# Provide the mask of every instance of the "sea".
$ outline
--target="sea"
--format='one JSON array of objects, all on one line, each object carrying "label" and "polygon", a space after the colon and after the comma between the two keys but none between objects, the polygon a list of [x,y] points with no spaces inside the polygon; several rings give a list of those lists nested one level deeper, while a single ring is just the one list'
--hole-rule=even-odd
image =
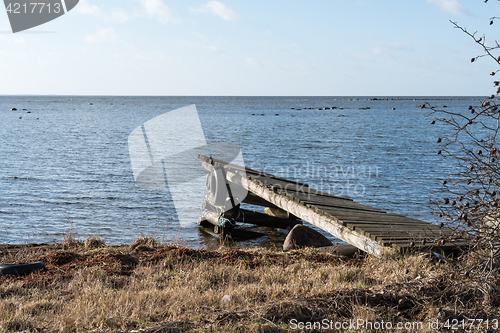
[{"label": "sea", "polygon": [[[139,237],[154,237],[163,242],[176,243],[195,248],[210,248],[218,246],[220,240],[209,230],[199,227],[194,219],[188,223],[179,223],[175,206],[168,188],[150,189],[138,186],[133,173],[129,148],[129,137],[132,131],[152,119],[177,109],[192,105],[196,107],[206,142],[230,142],[239,146],[246,166],[290,179],[307,183],[312,187],[332,194],[351,198],[360,203],[433,223],[439,223],[439,218],[434,211],[433,201],[442,197],[442,183],[456,168],[440,158],[437,138],[449,135],[449,129],[439,124],[431,125],[430,109],[420,107],[427,102],[435,107],[465,113],[470,105],[478,105],[485,97],[340,96],[323,97],[203,97],[63,96],[0,96],[0,244],[48,243],[61,241],[70,234],[75,239],[84,241],[90,237],[98,237],[108,244],[127,244]],[[263,237],[233,241],[233,246],[245,247],[262,246],[280,246],[288,231],[279,229],[251,228],[243,224],[242,228],[265,233]],[[201,214],[201,202],[183,208]],[[329,234],[325,234],[335,244],[343,243]]]}]

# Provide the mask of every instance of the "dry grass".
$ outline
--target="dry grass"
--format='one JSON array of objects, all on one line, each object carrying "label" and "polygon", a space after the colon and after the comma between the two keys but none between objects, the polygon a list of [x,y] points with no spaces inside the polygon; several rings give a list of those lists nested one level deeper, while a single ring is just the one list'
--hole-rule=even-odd
[{"label": "dry grass", "polygon": [[[439,320],[443,322],[449,318],[498,318],[498,288],[493,277],[491,283],[477,283],[459,274],[451,263],[436,263],[423,254],[399,258],[384,258],[348,259],[329,254],[306,250],[284,253],[261,249],[243,251],[223,249],[216,251],[195,250],[171,246],[161,246],[151,239],[140,239],[130,246],[112,247],[94,241],[90,244],[67,242],[58,245],[0,246],[0,262],[14,262],[43,261],[48,265],[46,269],[26,277],[12,277],[0,276],[0,332],[21,331],[40,332],[135,331],[153,332],[291,332],[290,320],[307,321],[363,319],[367,320],[401,322]],[[230,295],[230,301],[222,301],[225,295]],[[318,332],[322,330],[305,330],[309,332]]]}]

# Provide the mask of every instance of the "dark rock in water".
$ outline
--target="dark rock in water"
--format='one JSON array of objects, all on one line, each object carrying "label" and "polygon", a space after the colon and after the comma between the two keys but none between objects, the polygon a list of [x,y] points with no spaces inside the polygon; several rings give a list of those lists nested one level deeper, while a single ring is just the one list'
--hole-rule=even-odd
[{"label": "dark rock in water", "polygon": [[13,111],[17,111],[17,108],[12,108],[9,110]]},{"label": "dark rock in water", "polygon": [[333,246],[332,242],[320,233],[308,227],[301,225],[296,225],[289,233],[286,238],[283,246],[283,250],[285,251],[307,247],[318,247]]}]

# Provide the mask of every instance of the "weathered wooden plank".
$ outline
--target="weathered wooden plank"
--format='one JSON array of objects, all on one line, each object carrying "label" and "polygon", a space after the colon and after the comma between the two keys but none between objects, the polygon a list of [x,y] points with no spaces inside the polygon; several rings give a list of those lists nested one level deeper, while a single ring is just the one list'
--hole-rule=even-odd
[{"label": "weathered wooden plank", "polygon": [[396,217],[410,219],[404,216],[399,214],[387,213],[383,211],[379,212],[375,211],[370,211],[356,210],[348,208],[338,207],[333,207],[329,205],[322,204],[316,203],[318,204],[313,205],[323,210],[328,210],[333,212],[337,215],[346,215],[350,216],[351,215],[355,216],[357,215],[361,217],[366,216],[370,216],[371,219],[374,216],[383,216],[388,218],[392,218]]},{"label": "weathered wooden plank", "polygon": [[298,199],[301,203],[305,205],[312,205],[322,209],[327,210],[334,212],[338,209],[347,209],[353,211],[353,213],[358,212],[373,212],[384,213],[384,212],[375,208],[371,208],[360,204],[351,204],[351,202],[344,204],[340,202],[329,202],[325,200],[318,200],[313,197],[309,199],[299,198]]},{"label": "weathered wooden plank", "polygon": [[420,221],[418,223],[410,220],[399,219],[386,219],[382,218],[369,220],[366,218],[359,218],[346,216],[346,217],[339,215],[335,215],[340,219],[341,219],[347,223],[351,224],[370,225],[379,225],[389,224],[404,225],[425,226],[429,225],[439,228],[439,226],[431,224],[426,222]]},{"label": "weathered wooden plank", "polygon": [[378,226],[374,224],[369,225],[365,224],[355,224],[347,223],[348,226],[353,226],[361,228],[365,230],[370,230],[376,232],[378,231],[383,232],[388,230],[391,231],[422,231],[433,233],[453,233],[453,230],[444,228],[442,229],[432,227],[424,226],[401,225],[387,224],[382,224]]},{"label": "weathered wooden plank", "polygon": [[391,223],[411,225],[434,225],[426,222],[418,221],[418,222],[411,219],[408,219],[402,216],[378,215],[361,215],[356,212],[352,212],[352,214],[337,214],[335,210],[327,209],[321,209],[319,206],[318,208],[335,216],[344,221],[350,221],[353,223],[367,224],[381,222],[386,224]]},{"label": "weathered wooden plank", "polygon": [[391,229],[379,230],[381,231],[366,229],[357,227],[352,229],[354,231],[368,235],[372,236],[397,235],[404,235],[409,238],[416,237],[424,235],[427,237],[444,237],[442,236],[448,237],[454,235],[452,232],[445,231],[443,232],[428,230],[411,230]]},{"label": "weathered wooden plank", "polygon": [[348,228],[359,229],[373,229],[377,227],[381,230],[427,230],[433,232],[437,232],[442,231],[441,229],[429,228],[426,225],[408,226],[405,224],[398,224],[388,223],[386,224],[382,223],[379,225],[374,224],[376,223],[370,224],[365,224],[353,223],[349,221],[343,221]]},{"label": "weathered wooden plank", "polygon": [[438,232],[430,230],[421,230],[387,229],[378,230],[376,229],[357,228],[353,230],[357,232],[372,238],[377,237],[403,237],[409,239],[417,238],[421,237],[430,238],[435,238],[446,237],[452,235],[452,233],[446,232]]},{"label": "weathered wooden plank", "polygon": [[292,196],[304,204],[311,204],[317,206],[322,206],[326,207],[352,210],[356,210],[372,212],[385,213],[385,212],[379,209],[367,206],[351,201],[342,200],[334,198],[329,198],[303,194],[304,193],[299,193]]},{"label": "weathered wooden plank", "polygon": [[418,231],[402,231],[396,230],[376,231],[371,230],[361,229],[363,233],[370,235],[372,237],[393,237],[391,236],[399,237],[401,236],[409,239],[414,238],[422,237],[433,238],[437,238],[452,235],[450,234],[444,234],[446,233],[441,234],[432,232]]},{"label": "weathered wooden plank", "polygon": [[318,208],[329,211],[333,213],[337,216],[341,217],[347,220],[358,221],[372,222],[377,221],[400,221],[404,223],[419,224],[433,224],[424,221],[406,217],[401,215],[385,214],[380,214],[369,212],[358,211],[350,210],[346,210],[340,211],[336,209],[330,208],[318,207]]},{"label": "weathered wooden plank", "polygon": [[406,242],[402,242],[396,241],[392,243],[386,243],[385,246],[390,246],[400,252],[404,252],[418,249],[421,250],[442,251],[447,252],[459,250],[461,248],[466,248],[471,245],[466,242],[449,242],[439,246],[435,243],[431,243],[427,242],[425,245],[421,243],[416,242],[413,244]]},{"label": "weathered wooden plank", "polygon": [[452,229],[444,227],[442,229],[438,226],[429,223],[428,225],[416,224],[416,225],[408,223],[384,223],[378,224],[374,223],[354,222],[346,222],[349,224],[359,226],[367,229],[378,230],[391,229],[414,230],[422,230],[439,231],[443,231],[447,230],[452,231]]}]

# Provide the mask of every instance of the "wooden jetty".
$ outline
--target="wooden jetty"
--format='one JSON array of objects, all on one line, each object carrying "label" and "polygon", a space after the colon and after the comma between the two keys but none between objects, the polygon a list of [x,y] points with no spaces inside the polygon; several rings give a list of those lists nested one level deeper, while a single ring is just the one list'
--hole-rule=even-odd
[{"label": "wooden jetty", "polygon": [[[199,155],[203,167],[210,171],[219,166],[224,167],[225,177],[228,184],[241,186],[248,191],[248,196],[241,202],[268,207],[264,213],[254,213],[253,217],[245,219],[251,223],[277,227],[290,227],[297,223],[301,223],[299,219],[306,221],[365,252],[379,256],[384,253],[405,252],[413,250],[424,250],[431,249],[437,252],[443,252],[454,251],[465,244],[458,240],[452,240],[453,231],[449,228],[395,214],[388,213],[376,208],[360,204],[348,198],[340,197],[312,189],[306,184],[289,180],[256,170],[232,164],[205,156]],[[210,203],[205,202],[203,217],[200,221],[205,220],[218,227],[221,221],[216,209],[209,209]],[[232,216],[241,215],[239,206],[223,215]],[[242,214],[251,214],[249,210]]]}]

